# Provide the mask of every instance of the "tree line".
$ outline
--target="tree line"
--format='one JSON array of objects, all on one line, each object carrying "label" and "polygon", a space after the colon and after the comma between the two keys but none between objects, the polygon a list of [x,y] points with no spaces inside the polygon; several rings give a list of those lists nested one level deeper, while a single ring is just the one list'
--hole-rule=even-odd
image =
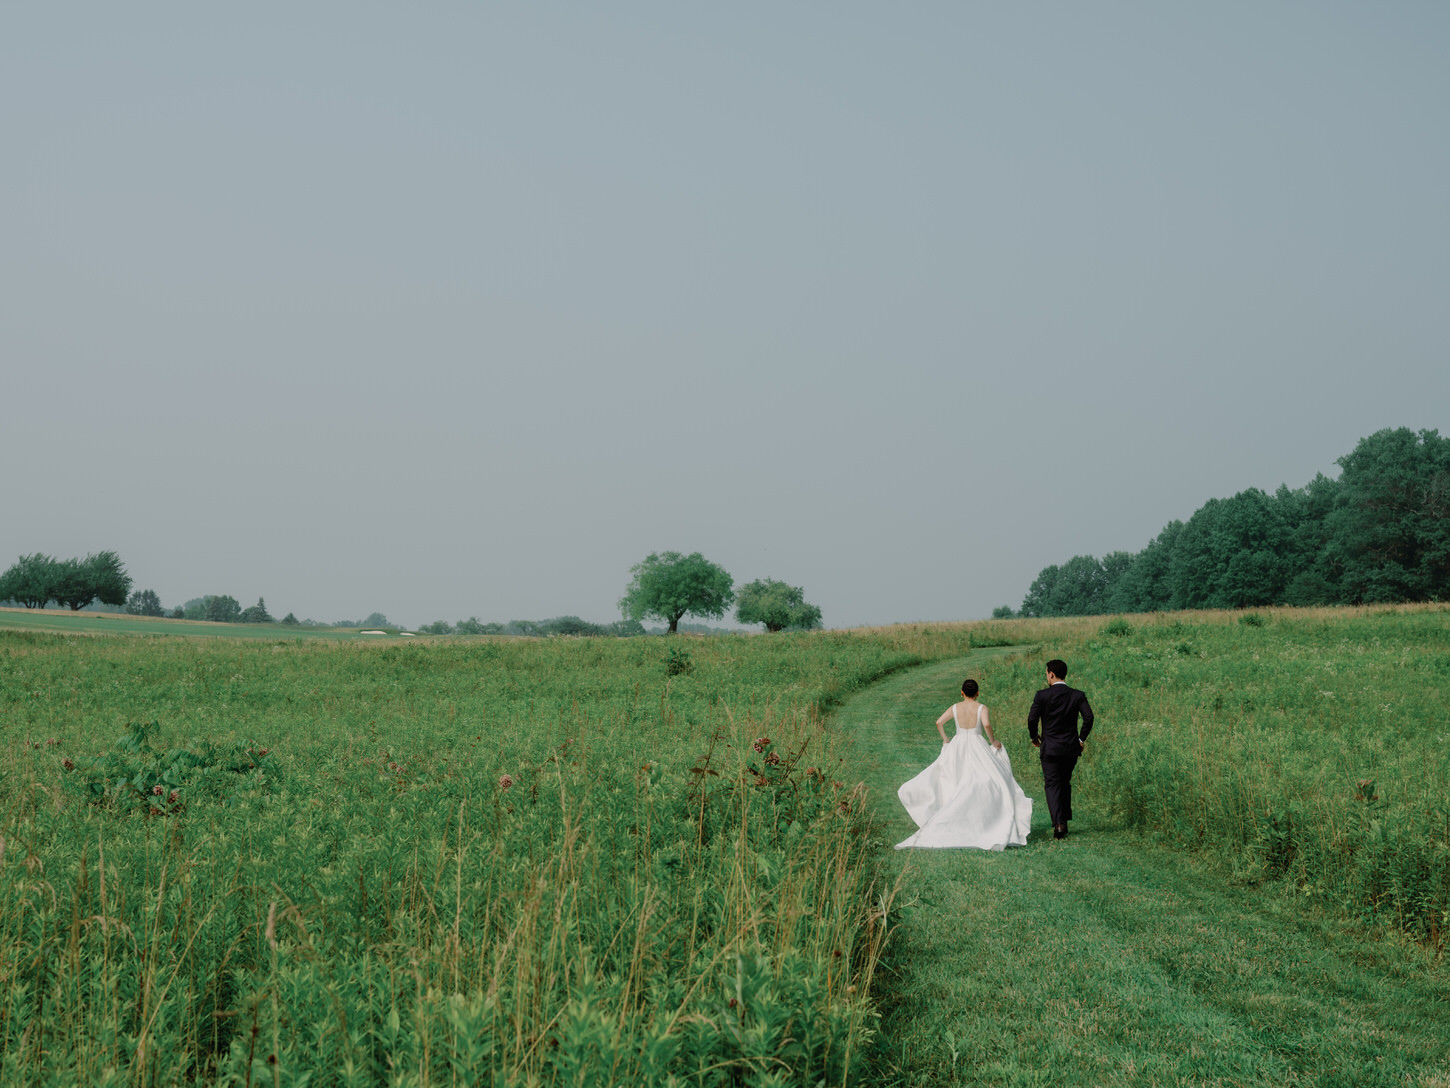
[{"label": "tree line", "polygon": [[88,555],[84,558],[57,559],[42,553],[23,555],[0,576],[0,601],[12,601],[28,608],[44,608],[52,601],[78,611],[96,602],[116,606],[124,605],[131,591],[132,579],[116,552],[108,550]]},{"label": "tree line", "polygon": [[626,637],[646,634],[645,628],[637,621],[624,620],[608,624],[594,624],[571,614],[541,621],[513,620],[506,623],[481,621],[475,616],[452,624],[441,619],[418,628],[418,633],[434,635],[469,634],[484,634],[541,637],[552,636]]},{"label": "tree line", "polygon": [[1284,604],[1300,606],[1450,600],[1450,439],[1433,430],[1384,429],[1361,440],[1353,451],[1335,461],[1342,471],[1336,480],[1320,475],[1298,490],[1281,485],[1273,495],[1254,487],[1226,499],[1210,499],[1185,521],[1171,521],[1141,552],[1111,552],[1100,559],[1084,554],[1041,570],[1016,613],[1007,605],[994,610],[994,618],[1066,616],[1193,609],[1233,609]]},{"label": "tree line", "polygon": [[[772,578],[757,579],[735,590],[733,576],[697,552],[686,555],[669,551],[651,554],[631,569],[632,580],[619,604],[624,618],[611,624],[594,624],[571,615],[540,621],[481,622],[476,616],[451,624],[441,619],[418,629],[423,634],[492,634],[534,636],[564,635],[626,637],[647,634],[642,620],[653,617],[668,625],[668,633],[677,633],[684,615],[720,619],[732,604],[736,605],[736,619],[745,625],[762,624],[768,632],[818,629],[822,624],[821,609],[805,600],[803,589]],[[115,551],[105,551],[81,560],[57,560],[39,553],[22,557],[0,577],[0,603],[12,601],[30,608],[42,608],[54,600],[78,610],[98,601],[136,615],[231,623],[279,623],[290,626],[328,626],[309,619],[300,621],[291,613],[276,621],[260,596],[256,604],[245,608],[231,595],[209,595],[192,599],[168,612],[153,589],[131,591],[132,580]],[[339,621],[329,626],[387,628],[388,618],[375,612],[362,621]]]},{"label": "tree line", "polygon": [[[30,609],[43,609],[53,602],[77,611],[99,604],[119,608],[132,615],[194,619],[240,623],[277,623],[260,597],[255,605],[244,607],[231,595],[211,595],[194,599],[168,612],[153,589],[132,590],[133,580],[116,551],[108,550],[78,558],[58,559],[40,552],[22,556],[0,575],[0,603],[17,604]],[[303,623],[289,613],[281,622],[291,624]]]},{"label": "tree line", "polygon": [[624,618],[611,624],[594,624],[571,615],[540,621],[514,620],[507,623],[483,623],[475,617],[452,624],[442,620],[418,628],[418,634],[488,634],[534,636],[559,636],[629,637],[648,634],[642,620],[655,619],[667,624],[667,634],[677,633],[685,616],[721,619],[732,604],[736,606],[736,619],[742,624],[761,624],[769,631],[819,629],[822,621],[821,610],[804,599],[803,589],[772,578],[758,579],[736,589],[730,573],[698,552],[686,555],[671,551],[651,554],[631,568],[632,579],[619,603]]}]

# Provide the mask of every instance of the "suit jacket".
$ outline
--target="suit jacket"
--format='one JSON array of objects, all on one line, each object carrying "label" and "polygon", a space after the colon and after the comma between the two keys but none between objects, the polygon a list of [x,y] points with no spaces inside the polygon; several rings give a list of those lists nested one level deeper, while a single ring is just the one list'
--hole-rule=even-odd
[{"label": "suit jacket", "polygon": [[[1031,739],[1035,742],[1039,739],[1039,724],[1041,728],[1042,753],[1044,757],[1071,755],[1075,757],[1081,752],[1079,741],[1084,741],[1093,727],[1094,716],[1085,694],[1062,683],[1058,683],[1036,692],[1028,717],[1028,728]],[[1081,730],[1077,729],[1079,716],[1082,722]]]}]

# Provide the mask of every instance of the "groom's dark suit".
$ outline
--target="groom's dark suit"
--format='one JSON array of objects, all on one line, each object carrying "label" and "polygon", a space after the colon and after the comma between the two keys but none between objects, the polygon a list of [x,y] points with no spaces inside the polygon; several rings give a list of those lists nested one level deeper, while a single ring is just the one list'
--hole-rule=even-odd
[{"label": "groom's dark suit", "polygon": [[[1047,804],[1054,830],[1063,829],[1072,817],[1071,796],[1071,776],[1085,740],[1093,726],[1094,716],[1085,694],[1059,681],[1036,693],[1028,717],[1028,730],[1033,744],[1039,744]],[[1077,730],[1079,716],[1082,721],[1081,731]]]}]

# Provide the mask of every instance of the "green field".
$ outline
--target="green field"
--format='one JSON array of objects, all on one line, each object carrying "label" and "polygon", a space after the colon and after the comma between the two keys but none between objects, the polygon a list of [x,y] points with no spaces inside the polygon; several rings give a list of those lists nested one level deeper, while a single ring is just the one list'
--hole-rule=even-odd
[{"label": "green field", "polygon": [[377,641],[400,637],[396,629],[388,628],[383,636],[361,634],[362,629],[296,625],[276,623],[260,624],[223,623],[98,612],[0,607],[0,630],[41,631],[62,634],[148,635],[152,636],[293,639],[311,638],[354,639]]},{"label": "green field", "polygon": [[[1425,608],[1020,621],[754,637],[508,640],[278,637],[144,638],[1,630],[0,1084],[1087,1084],[1450,1083],[1450,988],[1441,958],[1450,919],[1447,609]],[[971,669],[1030,795],[1042,799],[1020,718],[1048,656],[1062,654],[1093,699],[1100,725],[1078,774],[1075,836],[1001,854],[892,852],[907,830],[893,788],[933,756],[933,720]],[[85,617],[91,633],[149,621]]]}]

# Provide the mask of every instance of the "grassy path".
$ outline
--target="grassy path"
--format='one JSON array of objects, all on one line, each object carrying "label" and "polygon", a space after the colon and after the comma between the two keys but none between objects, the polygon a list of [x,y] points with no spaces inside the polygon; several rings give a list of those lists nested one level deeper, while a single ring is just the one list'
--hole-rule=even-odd
[{"label": "grassy path", "polygon": [[932,723],[986,652],[891,677],[839,709],[834,726],[851,736],[877,811],[882,866],[889,879],[902,874],[896,931],[881,982],[885,1005],[881,1031],[882,1083],[897,1085],[1415,1085],[1450,1088],[1450,971],[1415,948],[1371,941],[1330,920],[1305,912],[1276,891],[1233,886],[1206,866],[1115,829],[1083,790],[1069,840],[1051,840],[1038,766],[1026,737],[1024,708],[994,706],[994,727],[1009,749],[1019,780],[1034,801],[1034,831],[1028,847],[995,854],[972,851],[893,851],[914,826],[896,801],[895,788],[934,757],[940,745]]}]

